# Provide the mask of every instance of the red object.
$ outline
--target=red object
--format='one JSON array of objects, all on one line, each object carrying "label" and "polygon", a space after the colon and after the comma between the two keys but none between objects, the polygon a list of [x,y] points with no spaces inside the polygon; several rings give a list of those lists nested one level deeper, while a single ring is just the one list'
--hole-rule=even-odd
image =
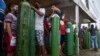
[{"label": "red object", "polygon": [[[11,40],[8,34],[6,32],[4,35],[5,46],[6,50],[7,53],[11,53],[14,52],[15,48],[15,46],[10,46],[10,42]],[[15,35],[13,34],[13,36],[17,36]]]},{"label": "red object", "polygon": [[44,30],[46,30],[46,32],[49,32],[49,24],[47,23],[50,23],[46,20],[44,20]]},{"label": "red object", "polygon": [[65,22],[62,26],[60,23],[60,29],[61,35],[66,35],[66,25]]}]

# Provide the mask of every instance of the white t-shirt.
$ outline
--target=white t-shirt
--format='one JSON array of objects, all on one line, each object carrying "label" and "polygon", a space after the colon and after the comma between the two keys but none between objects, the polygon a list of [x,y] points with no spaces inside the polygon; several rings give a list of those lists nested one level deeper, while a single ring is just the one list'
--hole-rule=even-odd
[{"label": "white t-shirt", "polygon": [[44,30],[44,26],[43,25],[44,23],[45,11],[45,9],[44,8],[40,8],[39,11],[42,11],[40,12],[44,13],[44,15],[42,16],[41,16],[36,13],[35,18],[36,16],[35,23],[35,30]]}]

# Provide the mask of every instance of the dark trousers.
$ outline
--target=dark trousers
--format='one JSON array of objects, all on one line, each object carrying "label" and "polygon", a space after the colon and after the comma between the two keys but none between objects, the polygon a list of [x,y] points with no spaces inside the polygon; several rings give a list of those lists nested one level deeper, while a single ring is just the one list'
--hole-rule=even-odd
[{"label": "dark trousers", "polygon": [[2,51],[3,45],[3,23],[0,23],[0,51]]}]

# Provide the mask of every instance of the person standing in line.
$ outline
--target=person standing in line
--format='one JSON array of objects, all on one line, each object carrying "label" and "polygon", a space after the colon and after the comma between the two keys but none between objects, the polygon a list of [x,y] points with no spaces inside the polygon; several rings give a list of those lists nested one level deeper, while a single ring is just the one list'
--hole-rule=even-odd
[{"label": "person standing in line", "polygon": [[66,31],[66,25],[65,21],[66,23],[65,19],[66,21],[65,14],[64,15],[63,13],[62,18],[60,21],[60,31],[61,35],[60,42],[61,48],[60,52],[62,56],[64,55],[63,51],[65,44]]},{"label": "person standing in line", "polygon": [[83,25],[83,27],[79,29],[79,36],[78,34],[79,39],[80,49],[83,49],[84,47],[84,33],[85,27]]},{"label": "person standing in line", "polygon": [[37,2],[35,3],[35,7],[32,6],[32,9],[35,10],[36,13],[34,14],[36,15],[35,18],[35,24],[36,38],[39,45],[40,51],[41,49],[42,56],[46,56],[47,52],[45,48],[44,39],[44,22],[45,12],[45,8],[41,8],[40,4]]},{"label": "person standing in line", "polygon": [[94,51],[98,51],[98,46],[96,33],[96,28],[95,30],[94,25],[91,25],[90,31],[91,37],[91,45]]},{"label": "person standing in line", "polygon": [[5,26],[4,29],[5,33],[4,34],[4,38],[6,50],[7,56],[14,56],[14,54],[16,43],[16,32],[17,28],[16,30],[17,26],[17,16],[15,16],[18,9],[18,5],[14,4],[9,4],[7,10],[8,10],[8,14],[5,16],[4,25]]}]

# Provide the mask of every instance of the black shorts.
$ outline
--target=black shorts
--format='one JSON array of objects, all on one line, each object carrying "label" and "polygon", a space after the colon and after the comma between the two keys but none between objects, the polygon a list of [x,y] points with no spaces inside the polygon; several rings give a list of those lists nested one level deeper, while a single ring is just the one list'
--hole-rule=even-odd
[{"label": "black shorts", "polygon": [[61,35],[61,42],[60,40],[61,46],[65,41],[65,36],[67,35]]}]

